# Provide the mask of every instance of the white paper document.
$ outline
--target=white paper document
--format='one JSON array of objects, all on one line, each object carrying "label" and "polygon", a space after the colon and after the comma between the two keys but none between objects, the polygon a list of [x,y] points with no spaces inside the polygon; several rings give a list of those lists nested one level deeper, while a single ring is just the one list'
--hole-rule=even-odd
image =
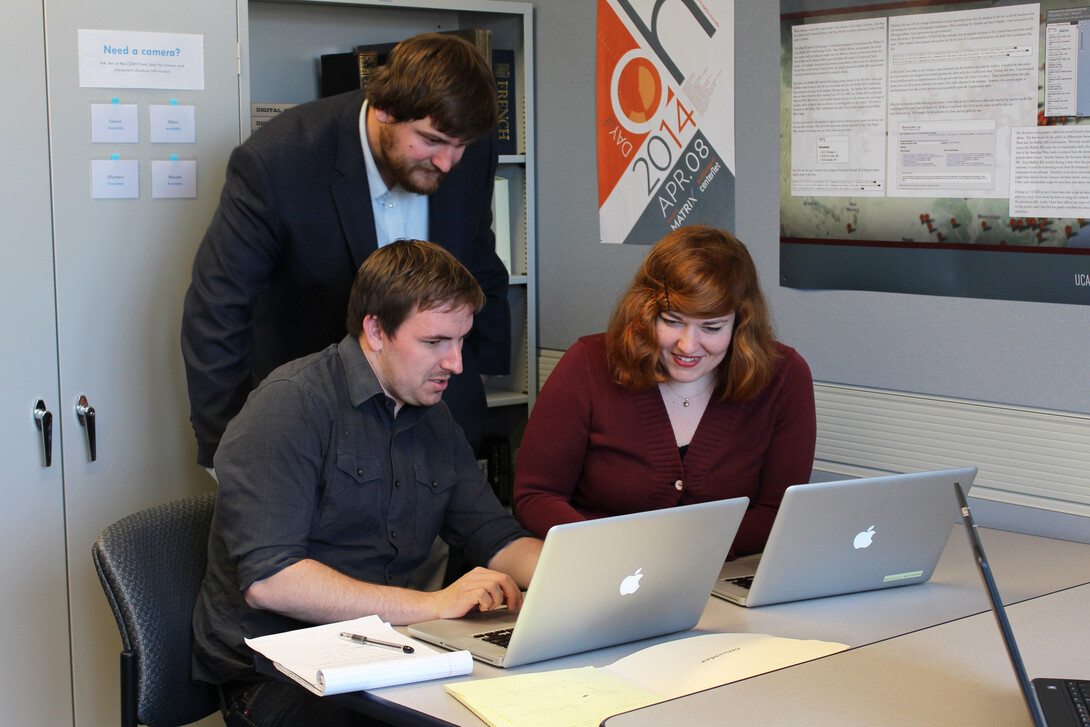
[{"label": "white paper document", "polygon": [[791,196],[1006,198],[1008,194],[1008,151],[1012,128],[1036,125],[1038,86],[1039,3],[1000,7],[801,24],[792,27],[790,187]]},{"label": "white paper document", "polygon": [[1012,127],[1036,124],[1038,87],[1039,4],[898,16],[889,18],[888,121],[889,196],[928,197],[1007,198],[1007,152]]},{"label": "white paper document", "polygon": [[841,643],[783,638],[762,634],[738,633],[716,633],[675,640],[644,649],[602,668],[603,671],[624,681],[659,694],[664,698],[674,698],[825,656],[848,649],[847,645]]},{"label": "white paper document", "polygon": [[92,199],[133,199],[139,197],[139,166],[137,160],[129,160],[112,159],[108,160],[91,160],[91,183]]},{"label": "white paper document", "polygon": [[782,638],[761,634],[723,633],[691,636],[646,648],[602,668],[588,667],[541,672],[447,684],[444,688],[491,727],[597,727],[605,717],[825,656],[847,649],[847,644]]},{"label": "white paper document", "polygon": [[[1018,128],[1013,129],[1011,139],[1010,216],[1018,217],[1090,218],[1090,127],[1080,125]],[[1074,230],[1067,230],[1069,237]]]},{"label": "white paper document", "polygon": [[147,32],[120,30],[78,29],[79,87],[173,89],[204,90],[204,60],[203,35],[195,34]]},{"label": "white paper document", "polygon": [[150,130],[150,143],[194,143],[196,134],[195,115],[195,107],[191,105],[167,104],[154,104],[149,106]]},{"label": "white paper document", "polygon": [[196,186],[196,160],[175,160],[155,160],[151,161],[152,175],[152,198],[193,198],[197,197]]},{"label": "white paper document", "polygon": [[[399,633],[377,616],[369,616],[360,619],[324,625],[246,640],[247,645],[270,659],[279,670],[316,694],[322,696],[468,674],[472,671],[472,658],[467,651],[439,651]],[[411,646],[416,652],[409,654],[384,646],[353,643],[340,638],[342,632],[358,634],[388,642]]]},{"label": "white paper document", "polygon": [[885,190],[886,56],[886,19],[872,19],[800,25],[793,28],[792,104],[791,111],[791,195],[882,196]]},{"label": "white paper document", "polygon": [[91,104],[91,143],[138,143],[139,137],[138,108],[136,104]]}]

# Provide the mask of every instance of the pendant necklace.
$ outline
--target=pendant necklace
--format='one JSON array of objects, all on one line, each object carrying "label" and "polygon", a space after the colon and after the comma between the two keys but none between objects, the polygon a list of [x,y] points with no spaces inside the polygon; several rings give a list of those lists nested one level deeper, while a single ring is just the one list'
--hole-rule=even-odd
[{"label": "pendant necklace", "polygon": [[700,397],[712,387],[715,382],[715,378],[713,376],[712,380],[705,388],[695,395],[689,397],[685,397],[679,394],[672,386],[668,380],[664,382],[666,385],[674,395],[683,400],[682,405],[686,408],[690,406],[690,399],[694,399]]}]

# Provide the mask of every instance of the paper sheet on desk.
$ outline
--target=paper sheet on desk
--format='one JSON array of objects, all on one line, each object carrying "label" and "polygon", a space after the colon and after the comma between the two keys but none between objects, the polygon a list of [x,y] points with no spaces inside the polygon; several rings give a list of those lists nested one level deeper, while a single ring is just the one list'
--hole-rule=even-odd
[{"label": "paper sheet on desk", "polygon": [[847,644],[810,640],[788,639],[761,634],[739,633],[714,633],[683,638],[646,648],[619,660],[600,670],[626,682],[661,694],[663,698],[674,698],[825,656],[848,649]]},{"label": "paper sheet on desk", "polygon": [[471,681],[445,685],[445,689],[491,727],[596,727],[607,717],[661,701],[661,696],[627,683],[592,667],[585,667]]},{"label": "paper sheet on desk", "polygon": [[589,667],[510,676],[445,685],[446,689],[491,727],[596,727],[608,716],[824,656],[847,649],[847,644],[780,638],[761,634],[727,633],[691,636],[644,649],[600,669]]},{"label": "paper sheet on desk", "polygon": [[[270,659],[279,670],[316,694],[321,695],[335,694],[468,674],[472,671],[472,658],[468,651],[440,651],[402,635],[376,615],[358,619],[308,628],[246,640],[247,645]],[[412,646],[416,653],[408,654],[383,647],[356,644],[340,639],[340,632],[350,632],[389,642]]]}]

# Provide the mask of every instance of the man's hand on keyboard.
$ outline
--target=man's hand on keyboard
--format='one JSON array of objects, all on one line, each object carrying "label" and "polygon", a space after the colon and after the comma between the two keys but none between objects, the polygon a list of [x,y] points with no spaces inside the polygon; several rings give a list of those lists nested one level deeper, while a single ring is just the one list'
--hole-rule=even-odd
[{"label": "man's hand on keyboard", "polygon": [[456,618],[464,615],[475,608],[481,611],[491,611],[505,605],[512,610],[517,610],[522,606],[523,595],[515,581],[509,576],[500,572],[478,567],[472,570],[444,589],[433,594],[436,604],[438,618]]}]

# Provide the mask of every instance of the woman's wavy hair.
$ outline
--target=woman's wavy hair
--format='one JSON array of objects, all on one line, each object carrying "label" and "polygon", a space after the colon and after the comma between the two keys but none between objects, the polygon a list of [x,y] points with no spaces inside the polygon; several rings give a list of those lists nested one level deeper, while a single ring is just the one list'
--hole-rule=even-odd
[{"label": "woman's wavy hair", "polygon": [[777,351],[766,302],[761,291],[755,265],[746,247],[730,233],[706,225],[682,226],[671,232],[654,245],[612,315],[606,334],[607,356],[613,380],[624,387],[636,389],[649,387],[668,378],[659,360],[660,352],[656,324],[661,312],[668,311],[699,319],[712,319],[736,313],[731,345],[717,372],[715,395],[721,400],[741,401],[753,397],[770,382],[777,359]]}]

